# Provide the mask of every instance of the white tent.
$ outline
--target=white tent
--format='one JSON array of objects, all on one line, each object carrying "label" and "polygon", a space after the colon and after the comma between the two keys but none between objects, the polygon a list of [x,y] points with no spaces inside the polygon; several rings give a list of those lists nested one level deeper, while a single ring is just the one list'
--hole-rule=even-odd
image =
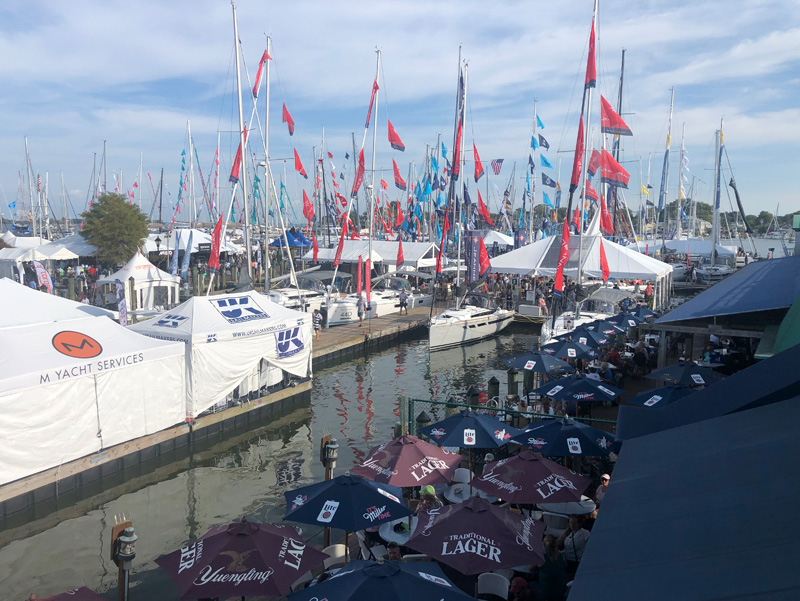
[{"label": "white tent", "polygon": [[[432,242],[407,242],[403,241],[403,248],[404,266],[417,269],[436,266],[436,245]],[[395,266],[397,261],[397,255],[399,244],[396,240],[388,241],[372,241],[372,258],[373,264],[380,262],[390,266]],[[369,240],[344,240],[341,259],[341,263],[357,263],[360,255],[365,261],[369,256]],[[333,262],[336,252],[336,246],[332,248],[318,250],[318,263]],[[313,249],[304,255],[303,259],[307,261],[313,260]]]},{"label": "white tent", "polygon": [[129,327],[135,331],[159,339],[184,342],[187,374],[187,414],[195,416],[223,399],[247,378],[248,391],[253,386],[248,382],[254,373],[258,373],[262,360],[270,367],[279,369],[300,377],[311,375],[311,352],[312,330],[311,315],[282,307],[261,294],[251,291],[244,293],[194,297],[160,317]]},{"label": "white tent", "polygon": [[28,289],[15,283],[0,279],[2,290],[0,297],[0,345],[8,351],[0,356],[0,428],[0,485],[166,428],[185,420],[183,350],[182,345],[149,339],[124,328],[107,318],[87,316],[85,306]]},{"label": "white tent", "polygon": [[493,230],[489,230],[483,237],[484,243],[487,248],[496,242],[500,246],[514,246],[514,237]]},{"label": "white tent", "polygon": [[152,309],[158,306],[171,306],[177,303],[179,299],[180,277],[161,270],[155,266],[138,251],[127,264],[115,273],[97,281],[97,285],[113,284],[119,279],[125,286],[125,292],[126,304],[128,311],[132,311],[129,282],[130,278],[134,278],[134,292],[136,296],[136,309]]},{"label": "white tent", "polygon": [[65,247],[72,252],[80,257],[94,256],[98,249],[94,246],[87,242],[85,238],[80,234],[72,234],[60,239],[55,242],[57,244]]},{"label": "white tent", "polygon": [[28,236],[16,236],[10,231],[6,231],[0,238],[9,245],[15,248],[30,248],[37,247],[43,244],[44,240],[40,237]]}]

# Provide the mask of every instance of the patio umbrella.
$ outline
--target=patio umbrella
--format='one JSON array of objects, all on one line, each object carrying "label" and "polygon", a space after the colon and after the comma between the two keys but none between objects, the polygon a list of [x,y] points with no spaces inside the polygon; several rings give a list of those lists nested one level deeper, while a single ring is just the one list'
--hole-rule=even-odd
[{"label": "patio umbrella", "polygon": [[37,601],[107,601],[105,597],[97,593],[86,587],[82,587],[71,590],[52,596],[44,597],[37,597]]},{"label": "patio umbrella", "polygon": [[657,311],[650,309],[643,305],[638,305],[631,313],[636,316],[643,321],[658,315]]},{"label": "patio umbrella", "polygon": [[471,483],[474,487],[514,504],[553,503],[580,501],[582,494],[592,481],[588,477],[578,474],[544,457],[539,453],[534,453],[526,450],[514,456],[486,464],[481,476],[474,478]]},{"label": "patio umbrella", "polygon": [[289,596],[290,601],[317,601],[326,599],[340,601],[354,600],[407,601],[431,600],[452,601],[467,601],[473,598],[460,590],[447,579],[439,566],[432,562],[420,562],[406,563],[395,561],[377,562],[354,560],[331,577],[318,584],[297,592]]},{"label": "patio umbrella", "polygon": [[621,312],[606,320],[622,326],[625,328],[635,328],[645,320],[632,313]]},{"label": "patio umbrella", "polygon": [[222,597],[252,595],[284,595],[300,576],[324,562],[327,555],[309,546],[292,527],[248,522],[241,522],[227,525],[215,526],[197,540],[175,552],[160,557],[155,561],[169,576],[176,585],[181,599]]},{"label": "patio umbrella", "polygon": [[561,401],[611,401],[620,396],[624,391],[609,384],[589,378],[584,374],[574,374],[556,380],[534,390],[533,392]]},{"label": "patio umbrella", "polygon": [[445,447],[482,448],[496,448],[504,445],[515,435],[521,431],[506,424],[491,416],[467,410],[463,410],[458,413],[444,420],[420,429],[420,433],[426,436],[437,445]]},{"label": "patio umbrella", "polygon": [[676,385],[670,385],[644,391],[625,401],[631,404],[640,406],[661,408],[696,391],[694,388]]},{"label": "patio umbrella", "polygon": [[287,509],[283,519],[304,523],[336,528],[349,532],[360,530],[403,517],[411,515],[411,510],[402,503],[402,491],[396,487],[377,483],[358,476],[344,474],[330,479],[283,493],[287,503]]},{"label": "patio umbrella", "polygon": [[567,339],[587,346],[593,349],[608,346],[616,342],[604,333],[593,330],[589,330],[584,327],[580,327],[557,338],[561,340]]},{"label": "patio umbrella", "polygon": [[548,344],[542,347],[541,351],[557,358],[578,359],[590,359],[594,358],[596,354],[594,350],[587,346],[578,342],[568,340],[566,341],[561,341]]},{"label": "patio umbrella", "polygon": [[690,363],[678,364],[652,371],[650,374],[645,375],[645,378],[659,380],[683,386],[707,386],[723,379],[725,376],[709,368],[703,367],[692,362]]},{"label": "patio umbrella", "polygon": [[363,463],[350,470],[351,475],[358,476],[380,483],[400,487],[411,487],[450,482],[456,469],[460,464],[462,457],[459,453],[452,453],[411,435],[404,435],[389,442],[371,449]]},{"label": "patio umbrella", "polygon": [[523,369],[539,373],[550,375],[555,375],[575,372],[575,368],[568,363],[549,354],[539,351],[528,352],[503,358],[503,360],[508,366],[519,370]]},{"label": "patio umbrella", "polygon": [[542,539],[545,528],[545,523],[493,505],[480,497],[471,497],[464,502],[421,513],[413,535],[407,542],[407,546],[446,564],[467,575],[522,565],[543,563],[543,550]]},{"label": "patio umbrella", "polygon": [[606,320],[596,320],[582,325],[581,327],[591,331],[596,331],[604,334],[607,336],[615,336],[619,334],[625,334],[627,330],[616,323]]},{"label": "patio umbrella", "polygon": [[525,430],[521,434],[514,437],[513,441],[530,447],[546,456],[607,456],[611,451],[616,439],[612,434],[577,421],[571,418],[559,418],[546,421],[539,425]]}]

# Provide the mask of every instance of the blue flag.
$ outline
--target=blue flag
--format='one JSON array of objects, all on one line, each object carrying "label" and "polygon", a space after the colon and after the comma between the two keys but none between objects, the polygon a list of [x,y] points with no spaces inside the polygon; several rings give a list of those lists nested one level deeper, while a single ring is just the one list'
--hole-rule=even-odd
[{"label": "blue flag", "polygon": [[439,167],[437,159],[435,157],[431,157],[431,167],[435,173],[438,173]]},{"label": "blue flag", "polygon": [[447,149],[442,141],[441,145],[442,149],[442,155],[446,160],[447,156]]},{"label": "blue flag", "polygon": [[[545,204],[552,208],[555,208],[552,201],[551,200],[546,192],[543,192],[543,199]],[[557,194],[558,196],[558,191]]]},{"label": "blue flag", "polygon": [[180,274],[182,279],[188,280],[188,270],[190,261],[192,244],[193,233],[190,229],[190,233],[187,245],[181,266],[181,272]]},{"label": "blue flag", "polygon": [[551,164],[542,153],[540,156],[541,163],[543,167],[552,168]]},{"label": "blue flag", "polygon": [[539,145],[538,140],[537,142],[536,136],[532,136],[531,139],[531,148],[535,150],[536,149],[538,149]]},{"label": "blue flag", "polygon": [[536,118],[537,124],[539,128],[544,129],[545,127],[545,126],[538,115],[537,113]]},{"label": "blue flag", "polygon": [[558,189],[556,193],[555,208],[560,208],[561,201],[561,197],[562,193],[560,189]]},{"label": "blue flag", "polygon": [[550,146],[546,138],[540,134],[539,133],[538,137],[540,145],[544,148],[548,150],[550,149]]},{"label": "blue flag", "polygon": [[428,196],[432,193],[432,189],[431,186],[430,181],[426,181],[426,184],[425,189],[423,194],[427,197]]},{"label": "blue flag", "polygon": [[414,194],[417,199],[421,198],[422,194],[422,190],[420,186],[419,182],[415,185]]},{"label": "blue flag", "polygon": [[169,273],[173,275],[177,275],[178,263],[178,252],[180,244],[180,232],[178,232],[175,245],[172,256],[170,260],[169,269]]},{"label": "blue flag", "polygon": [[8,207],[12,209],[16,208],[16,200],[8,204]]}]

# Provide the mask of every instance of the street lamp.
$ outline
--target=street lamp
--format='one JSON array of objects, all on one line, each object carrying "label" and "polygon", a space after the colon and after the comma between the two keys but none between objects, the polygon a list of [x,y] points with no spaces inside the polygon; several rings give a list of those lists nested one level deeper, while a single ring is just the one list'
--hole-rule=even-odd
[{"label": "street lamp", "polygon": [[158,235],[154,241],[156,245],[158,258],[157,260],[157,264],[160,264],[161,259],[160,252],[160,248],[162,241],[160,237]]},{"label": "street lamp", "polygon": [[127,601],[129,589],[129,575],[133,559],[136,557],[135,544],[138,538],[130,521],[126,521],[114,527],[112,531],[112,558],[119,568],[118,579],[118,599],[121,601]]}]

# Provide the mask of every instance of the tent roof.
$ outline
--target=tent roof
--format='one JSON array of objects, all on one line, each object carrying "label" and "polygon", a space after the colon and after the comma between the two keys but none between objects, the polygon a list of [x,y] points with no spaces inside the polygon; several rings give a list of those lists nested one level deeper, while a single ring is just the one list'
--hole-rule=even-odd
[{"label": "tent roof", "polygon": [[0,249],[0,260],[19,261],[39,261],[46,260],[47,256],[38,249],[41,247],[24,247],[20,248],[6,248]]},{"label": "tent roof", "polygon": [[118,279],[125,284],[132,276],[136,282],[162,281],[168,283],[180,284],[180,277],[161,270],[154,265],[143,255],[137,251],[127,264],[119,270],[105,278],[102,278],[97,281],[98,284],[113,284]]},{"label": "tent roof", "polygon": [[36,250],[46,255],[51,260],[71,260],[78,259],[79,255],[74,252],[64,245],[57,242],[46,244],[39,247]]},{"label": "tent roof", "polygon": [[613,598],[665,601],[681,597],[699,601],[725,599],[787,600],[800,598],[800,572],[796,568],[796,550],[800,527],[787,513],[787,501],[800,497],[800,488],[795,457],[800,444],[800,404],[794,399],[697,423],[625,442],[569,595],[571,601],[595,601],[599,591],[613,591]]},{"label": "tent roof", "polygon": [[113,313],[101,308],[76,302],[32,289],[8,278],[1,278],[0,283],[0,328],[11,328],[34,324],[80,319],[93,316],[104,316],[113,318]]},{"label": "tent roof", "polygon": [[57,244],[65,247],[78,256],[94,256],[98,249],[86,241],[81,234],[72,234],[56,241]]},{"label": "tent roof", "polygon": [[[704,257],[710,257],[713,246],[713,241],[699,238],[692,238],[690,239],[666,240],[666,247],[672,252],[682,254],[696,255]],[[639,245],[643,248],[648,247],[650,255],[661,250],[663,241],[659,239],[653,240],[641,241]],[[736,254],[735,251],[718,243],[716,246],[719,258],[732,257]]]},{"label": "tent roof", "polygon": [[514,246],[514,238],[511,236],[503,234],[494,230],[490,230],[483,236],[484,244],[488,247],[496,242],[500,245],[510,246]]},{"label": "tent roof", "polygon": [[[404,242],[403,247],[404,262],[416,264],[421,267],[435,265],[436,258],[435,253],[436,245],[431,242]],[[372,240],[372,258],[373,264],[379,262],[390,265],[396,265],[398,241],[380,241]],[[368,256],[369,240],[345,240],[343,245],[341,263],[358,263],[358,257],[363,256],[365,260]],[[336,252],[336,247],[318,250],[318,262],[333,262]],[[313,259],[313,251],[309,251],[304,256],[305,261]]]},{"label": "tent roof", "polygon": [[[498,256],[491,260],[492,271],[504,273],[547,275],[556,275],[560,243],[560,236],[551,236]],[[652,280],[664,276],[672,271],[672,266],[639,253],[635,249],[625,247],[608,240],[602,240],[612,279],[629,278]],[[565,275],[576,278],[579,253],[582,244],[583,274],[589,277],[601,278],[603,273],[600,267],[600,236],[580,236],[572,235],[569,241],[569,258],[564,270]]]},{"label": "tent roof", "polygon": [[778,309],[785,309],[791,306],[800,292],[800,256],[758,261],[749,264],[702,293],[680,305],[675,309],[658,319],[655,323],[671,323],[681,321]]},{"label": "tent roof", "polygon": [[30,248],[37,247],[43,244],[43,240],[41,237],[27,236],[16,236],[10,231],[6,231],[0,238],[9,245],[15,248]]}]

